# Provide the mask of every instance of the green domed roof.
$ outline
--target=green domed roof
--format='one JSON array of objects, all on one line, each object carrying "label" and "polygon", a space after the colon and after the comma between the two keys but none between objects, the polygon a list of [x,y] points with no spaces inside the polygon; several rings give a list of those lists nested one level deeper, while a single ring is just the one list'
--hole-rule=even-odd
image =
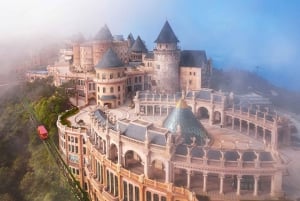
[{"label": "green domed roof", "polygon": [[185,140],[186,144],[191,144],[193,140],[194,136],[198,145],[202,145],[205,143],[205,139],[208,137],[206,132],[201,124],[196,118],[190,109],[185,101],[186,100],[181,99],[177,104],[175,109],[170,113],[162,125],[166,128],[171,132],[178,132],[177,128],[179,127],[181,133]]}]

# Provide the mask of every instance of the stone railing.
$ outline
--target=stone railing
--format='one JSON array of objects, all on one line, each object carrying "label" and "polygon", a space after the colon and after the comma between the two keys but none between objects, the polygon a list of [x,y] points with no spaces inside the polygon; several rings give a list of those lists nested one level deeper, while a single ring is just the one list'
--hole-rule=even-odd
[{"label": "stone railing", "polygon": [[[158,182],[158,181],[150,179],[144,177],[144,174],[137,174],[131,171],[126,169],[118,164],[114,163],[99,152],[97,150],[95,147],[93,147],[92,143],[87,140],[87,146],[91,148],[91,152],[96,156],[94,157],[99,158],[106,167],[117,174],[118,173],[123,177],[127,178],[133,181],[143,184],[149,188],[152,188],[162,192],[170,192],[177,195],[175,196],[178,197],[183,198],[189,201],[192,196],[193,198],[193,193],[187,189],[173,186],[173,184],[169,183]],[[88,176],[90,180],[95,180],[93,172],[86,165],[85,169]],[[95,181],[90,183],[94,184],[99,187],[99,185],[101,186],[100,182]],[[107,196],[113,196],[106,192]]]},{"label": "stone railing", "polygon": [[67,132],[71,134],[85,134],[87,133],[87,129],[86,128],[82,128],[78,127],[80,128],[69,127],[65,125],[61,124],[60,119],[59,121],[58,119],[56,124],[59,130],[64,131],[62,132]]},{"label": "stone railing", "polygon": [[121,78],[106,79],[100,79],[94,78],[94,80],[93,78],[94,82],[99,83],[112,83],[121,82],[127,80],[127,77],[119,77]]},{"label": "stone railing", "polygon": [[271,121],[265,118],[259,117],[256,116],[256,115],[245,113],[247,112],[240,112],[240,110],[236,110],[228,109],[229,110],[225,110],[225,115],[234,116],[232,117],[237,117],[243,120],[247,120],[253,122],[258,125],[264,128],[266,128],[270,130],[272,130],[274,123],[274,121]]},{"label": "stone railing", "polygon": [[186,156],[177,154],[175,154],[172,159],[172,161],[175,165],[176,166],[184,168],[189,168],[193,170],[198,170],[198,171],[211,169],[212,170],[220,170],[220,172],[224,172],[226,174],[227,170],[231,171],[234,170],[241,172],[245,171],[245,172],[249,173],[249,172],[253,171],[253,174],[259,172],[267,172],[273,169],[274,171],[276,168],[276,161],[238,161],[240,160],[234,161],[225,160],[219,159],[221,160],[208,159],[193,157]]}]

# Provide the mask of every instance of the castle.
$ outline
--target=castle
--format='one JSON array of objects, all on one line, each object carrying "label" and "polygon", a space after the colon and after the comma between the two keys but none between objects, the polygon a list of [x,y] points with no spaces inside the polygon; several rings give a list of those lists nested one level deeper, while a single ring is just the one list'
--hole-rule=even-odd
[{"label": "castle", "polygon": [[[77,117],[73,118],[72,127],[62,125],[60,117],[57,122],[59,134],[59,148],[63,157],[80,183],[88,193],[93,201],[103,200],[146,201],[196,200],[203,196],[208,196],[213,200],[233,200],[248,199],[255,200],[277,198],[283,195],[282,183],[285,167],[278,153],[278,147],[290,144],[290,134],[289,123],[272,109],[269,101],[261,96],[253,95],[236,96],[229,93],[212,91],[209,86],[212,69],[211,62],[207,59],[205,51],[185,50],[181,51],[178,46],[179,41],[168,22],[166,21],[155,42],[156,46],[153,51],[148,51],[140,36],[134,40],[131,33],[125,41],[122,36],[113,36],[106,25],[100,30],[92,41],[84,41],[81,37],[73,43],[72,50],[62,51],[62,61],[48,67],[48,75],[54,76],[54,82],[57,86],[69,80],[75,81],[77,97],[83,100],[83,106],[95,103],[96,107],[87,113],[83,109],[79,115],[84,124],[80,124]],[[127,99],[132,99],[132,108],[123,106]],[[31,71],[28,76],[31,80],[36,79]]]}]

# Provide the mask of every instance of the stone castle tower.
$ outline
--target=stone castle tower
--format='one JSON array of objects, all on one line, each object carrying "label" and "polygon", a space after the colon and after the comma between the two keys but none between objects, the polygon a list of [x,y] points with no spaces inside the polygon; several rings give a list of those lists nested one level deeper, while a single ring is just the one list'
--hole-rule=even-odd
[{"label": "stone castle tower", "polygon": [[153,78],[156,83],[156,87],[155,87],[158,91],[170,93],[179,91],[180,87],[179,80],[179,70],[180,50],[177,45],[179,41],[177,38],[167,20],[160,33],[155,41],[156,45],[155,49],[153,50],[155,63],[154,66],[154,73]]}]

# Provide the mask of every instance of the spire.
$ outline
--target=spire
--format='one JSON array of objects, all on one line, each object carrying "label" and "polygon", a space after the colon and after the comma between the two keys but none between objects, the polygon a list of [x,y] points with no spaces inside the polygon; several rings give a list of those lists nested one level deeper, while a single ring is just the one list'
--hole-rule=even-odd
[{"label": "spire", "polygon": [[112,41],[113,39],[113,37],[107,25],[105,24],[98,32],[95,37],[94,39],[96,40],[103,41]]},{"label": "spire", "polygon": [[133,37],[132,33],[130,33],[127,38],[129,40],[134,41],[134,37]]},{"label": "spire", "polygon": [[147,49],[144,43],[141,39],[140,36],[138,36],[131,48],[131,51],[135,52],[139,52],[146,53],[147,51]]},{"label": "spire", "polygon": [[179,41],[176,36],[171,27],[172,26],[170,26],[168,21],[166,21],[160,33],[155,41],[155,43],[175,43],[179,42]]},{"label": "spire", "polygon": [[118,57],[117,55],[110,47],[104,54],[102,58],[99,62],[95,67],[98,68],[102,68],[115,67],[119,67],[123,66],[123,64],[122,62]]}]

